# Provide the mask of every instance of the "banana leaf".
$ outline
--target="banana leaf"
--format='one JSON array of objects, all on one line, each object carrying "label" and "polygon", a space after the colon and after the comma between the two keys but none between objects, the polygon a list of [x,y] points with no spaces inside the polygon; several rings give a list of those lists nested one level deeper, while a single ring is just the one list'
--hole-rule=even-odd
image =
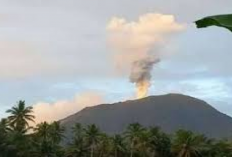
[{"label": "banana leaf", "polygon": [[206,27],[213,26],[223,27],[231,31],[232,33],[232,14],[228,14],[226,15],[219,15],[206,17],[202,19],[195,21],[197,28],[202,28]]}]

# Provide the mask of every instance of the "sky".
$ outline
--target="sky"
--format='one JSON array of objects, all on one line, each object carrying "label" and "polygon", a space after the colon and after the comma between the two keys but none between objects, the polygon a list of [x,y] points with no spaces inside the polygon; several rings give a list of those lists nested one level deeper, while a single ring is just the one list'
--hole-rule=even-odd
[{"label": "sky", "polygon": [[109,0],[32,0],[0,0],[0,118],[7,115],[5,111],[15,105],[20,100],[25,100],[27,105],[34,105],[36,114],[41,118],[47,118],[51,120],[57,120],[75,112],[86,106],[102,103],[110,103],[134,98],[135,88],[128,78],[128,73],[119,74],[114,63],[114,51],[109,44],[107,26],[114,17],[122,18],[128,21],[138,21],[139,17],[150,13],[171,15],[175,18],[175,22],[184,26],[183,30],[172,37],[163,46],[163,50],[171,54],[166,57],[158,64],[154,66],[152,73],[151,86],[149,90],[149,95],[156,95],[170,93],[181,93],[203,99],[222,112],[232,116],[232,55],[231,51],[232,35],[228,30],[215,27],[204,29],[196,29],[193,22],[200,18],[210,15],[232,13],[232,0],[165,0],[161,1],[155,0],[119,0],[115,1]]}]

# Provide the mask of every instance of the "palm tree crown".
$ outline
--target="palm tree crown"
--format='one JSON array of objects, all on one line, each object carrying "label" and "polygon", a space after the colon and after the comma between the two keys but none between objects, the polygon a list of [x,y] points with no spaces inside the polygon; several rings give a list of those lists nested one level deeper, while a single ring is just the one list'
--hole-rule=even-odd
[{"label": "palm tree crown", "polygon": [[30,106],[28,107],[25,106],[25,101],[22,101],[20,100],[17,105],[6,111],[6,112],[11,114],[8,118],[9,122],[11,126],[12,127],[16,130],[21,131],[26,129],[29,128],[29,121],[34,122],[35,115],[32,115],[33,111],[33,107]]},{"label": "palm tree crown", "polygon": [[196,135],[192,132],[190,131],[180,130],[176,132],[176,134],[175,138],[173,142],[173,146],[172,149],[174,153],[178,155],[178,157],[200,157],[202,156],[200,152],[205,148],[205,146],[206,138],[202,135]]},{"label": "palm tree crown", "polygon": [[88,127],[84,129],[85,133],[85,137],[86,141],[89,146],[91,151],[91,155],[89,156],[93,157],[94,153],[94,151],[100,139],[101,135],[101,133],[99,129],[96,125],[92,124],[93,125],[86,126]]}]

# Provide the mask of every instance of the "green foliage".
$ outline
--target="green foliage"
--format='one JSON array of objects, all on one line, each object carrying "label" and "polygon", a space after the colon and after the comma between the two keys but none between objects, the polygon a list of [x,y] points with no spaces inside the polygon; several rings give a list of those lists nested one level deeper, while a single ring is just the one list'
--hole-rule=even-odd
[{"label": "green foliage", "polygon": [[8,118],[9,123],[11,127],[20,132],[22,131],[23,132],[28,129],[29,129],[29,121],[34,122],[34,115],[32,115],[32,107],[26,107],[25,105],[25,101],[22,101],[20,100],[17,105],[6,111],[6,112],[10,114],[10,116]]},{"label": "green foliage", "polygon": [[19,105],[6,112],[10,113],[9,117],[1,120],[0,123],[0,157],[78,157],[232,157],[232,145],[231,141],[225,140],[214,140],[207,138],[203,135],[196,134],[190,131],[182,130],[177,131],[173,136],[171,136],[161,131],[161,129],[156,127],[146,128],[137,123],[131,124],[129,125],[124,133],[113,135],[108,135],[104,133],[94,124],[83,127],[82,125],[78,123],[73,126],[71,134],[72,133],[73,137],[69,144],[65,145],[61,142],[65,139],[64,134],[65,130],[59,122],[54,122],[50,124],[46,122],[43,122],[34,127],[34,131],[29,133],[28,131],[31,127],[28,123],[34,119],[32,112],[32,107],[26,107],[24,101],[20,101]]},{"label": "green foliage", "polygon": [[206,147],[206,138],[202,135],[197,135],[190,131],[180,130],[178,131],[177,131],[175,136],[173,142],[172,150],[175,155],[179,157],[200,157],[202,156],[201,152],[203,152]]},{"label": "green foliage", "polygon": [[48,122],[44,122],[39,124],[38,124],[34,130],[33,139],[34,148],[36,148],[33,151],[34,156],[49,156],[47,157],[57,156],[61,153],[62,149],[60,145],[59,145],[61,141],[64,137],[63,132],[64,134],[64,128],[62,127],[61,126],[59,122],[54,122],[50,124],[46,123]]},{"label": "green foliage", "polygon": [[90,151],[90,156],[93,157],[95,153],[95,151],[100,141],[101,135],[102,135],[98,127],[94,124],[88,126],[84,129],[85,133],[85,140],[87,144],[87,147]]},{"label": "green foliage", "polygon": [[232,31],[232,14],[227,14],[229,15],[222,15],[212,16],[206,17],[195,22],[197,26],[197,28],[202,28],[210,26],[216,26],[223,27],[231,31]]},{"label": "green foliage", "polygon": [[222,157],[232,157],[232,143],[230,141],[224,140],[219,140],[221,141],[217,141],[212,144],[209,151],[207,152],[209,152],[209,156]]},{"label": "green foliage", "polygon": [[167,157],[171,156],[171,140],[169,136],[169,135],[166,134],[161,131],[160,128],[156,127],[153,127],[149,129],[149,140],[150,146],[152,149],[154,154],[155,154],[160,157]]},{"label": "green foliage", "polygon": [[111,144],[112,146],[112,150],[114,154],[114,157],[116,157],[120,156],[125,155],[126,151],[126,146],[124,140],[124,139],[121,135],[117,134],[116,135],[115,134],[113,138],[112,136],[112,144]]},{"label": "green foliage", "polygon": [[145,135],[145,128],[144,128],[138,123],[133,123],[135,124],[130,124],[127,129],[125,133],[125,137],[128,143],[130,152],[130,157],[131,157],[135,156],[133,155],[139,152],[139,148],[142,148],[141,144],[144,145],[143,140],[147,137],[143,136]]}]

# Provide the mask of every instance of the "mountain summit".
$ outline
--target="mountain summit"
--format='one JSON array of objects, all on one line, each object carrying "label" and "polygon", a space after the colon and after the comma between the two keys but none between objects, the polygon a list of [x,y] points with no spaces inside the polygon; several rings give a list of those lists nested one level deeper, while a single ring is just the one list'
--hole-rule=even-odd
[{"label": "mountain summit", "polygon": [[61,120],[61,124],[67,128],[67,136],[70,132],[70,128],[76,123],[80,123],[84,125],[92,124],[96,124],[103,131],[109,133],[117,133],[122,132],[127,128],[128,124],[137,122],[144,126],[158,126],[166,132],[168,133],[172,133],[179,129],[185,129],[193,131],[198,133],[202,133],[210,137],[217,138],[228,138],[232,137],[232,118],[218,111],[204,101],[188,96],[183,95],[179,94],[166,94],[168,95],[155,96],[151,96],[144,98],[136,100],[129,100],[124,102],[120,102],[112,104],[104,104],[92,107],[88,107],[77,113],[66,118]]}]

